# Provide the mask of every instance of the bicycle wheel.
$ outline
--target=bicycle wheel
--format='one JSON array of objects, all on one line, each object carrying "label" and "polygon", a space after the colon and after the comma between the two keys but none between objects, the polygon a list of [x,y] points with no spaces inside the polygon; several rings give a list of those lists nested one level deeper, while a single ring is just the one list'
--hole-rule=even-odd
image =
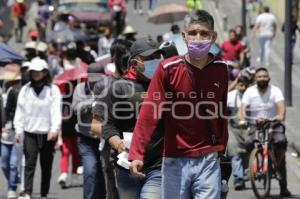
[{"label": "bicycle wheel", "polygon": [[271,182],[271,178],[270,161],[266,168],[264,168],[265,161],[264,160],[263,150],[262,149],[254,148],[251,153],[250,156],[249,160],[250,178],[251,183],[253,191],[255,195],[258,199],[263,199],[265,198],[269,195],[270,191]]}]

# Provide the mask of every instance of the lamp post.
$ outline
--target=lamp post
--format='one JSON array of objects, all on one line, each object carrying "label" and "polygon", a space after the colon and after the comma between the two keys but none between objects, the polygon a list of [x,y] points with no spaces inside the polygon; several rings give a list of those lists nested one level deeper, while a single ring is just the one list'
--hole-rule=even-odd
[{"label": "lamp post", "polygon": [[246,36],[247,34],[247,27],[246,16],[247,12],[246,7],[246,0],[242,0],[242,5],[241,12],[242,10],[241,15],[242,23],[241,23],[243,27],[243,35]]},{"label": "lamp post", "polygon": [[291,33],[292,13],[292,1],[290,0],[286,0],[285,3],[285,50],[285,62],[284,81],[284,88],[285,102],[287,106],[292,106],[292,64],[291,55],[292,51],[291,46]]}]

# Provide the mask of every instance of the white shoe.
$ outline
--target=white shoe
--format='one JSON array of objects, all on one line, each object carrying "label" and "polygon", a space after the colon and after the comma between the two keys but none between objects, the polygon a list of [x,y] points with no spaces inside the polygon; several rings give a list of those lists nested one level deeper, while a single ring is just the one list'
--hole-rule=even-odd
[{"label": "white shoe", "polygon": [[79,166],[77,169],[77,173],[78,175],[82,175],[83,173],[83,166]]},{"label": "white shoe", "polygon": [[43,197],[40,199],[47,199],[47,197]]},{"label": "white shoe", "polygon": [[143,10],[141,9],[138,11],[141,16],[143,14]]},{"label": "white shoe", "polygon": [[8,191],[7,196],[8,199],[14,199],[18,198],[18,195],[16,191]]},{"label": "white shoe", "polygon": [[66,183],[68,175],[67,173],[63,173],[59,176],[58,180],[58,184],[60,184],[61,188],[66,188]]},{"label": "white shoe", "polygon": [[17,198],[19,199],[31,199],[31,196],[27,194],[24,195],[19,197]]}]

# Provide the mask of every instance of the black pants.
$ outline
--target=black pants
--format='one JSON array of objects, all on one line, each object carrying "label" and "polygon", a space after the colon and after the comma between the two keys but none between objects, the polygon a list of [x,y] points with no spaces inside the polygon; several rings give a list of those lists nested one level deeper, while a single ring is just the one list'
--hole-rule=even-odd
[{"label": "black pants", "polygon": [[121,11],[117,12],[115,12],[114,21],[115,19],[115,34],[114,32],[115,37],[116,37],[122,33],[124,28],[125,23],[126,13],[124,13]]},{"label": "black pants", "polygon": [[280,181],[279,179],[280,190],[284,190],[287,189],[287,174],[286,163],[285,156],[284,158],[281,162],[277,169],[281,177]]},{"label": "black pants", "polygon": [[47,141],[47,135],[43,135],[31,133],[25,133],[24,142],[25,165],[25,193],[32,195],[33,185],[34,173],[35,171],[38,154],[40,154],[41,177],[41,196],[46,197],[49,191],[50,185],[52,167],[54,155],[54,146],[55,142],[51,141]]}]

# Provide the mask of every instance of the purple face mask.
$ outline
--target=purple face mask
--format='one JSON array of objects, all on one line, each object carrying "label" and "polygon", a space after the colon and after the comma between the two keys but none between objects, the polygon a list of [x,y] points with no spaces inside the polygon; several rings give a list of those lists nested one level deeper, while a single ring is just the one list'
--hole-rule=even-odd
[{"label": "purple face mask", "polygon": [[195,59],[200,59],[204,57],[209,51],[211,46],[212,45],[211,40],[203,40],[199,41],[192,41],[188,42],[188,52],[191,57]]}]

